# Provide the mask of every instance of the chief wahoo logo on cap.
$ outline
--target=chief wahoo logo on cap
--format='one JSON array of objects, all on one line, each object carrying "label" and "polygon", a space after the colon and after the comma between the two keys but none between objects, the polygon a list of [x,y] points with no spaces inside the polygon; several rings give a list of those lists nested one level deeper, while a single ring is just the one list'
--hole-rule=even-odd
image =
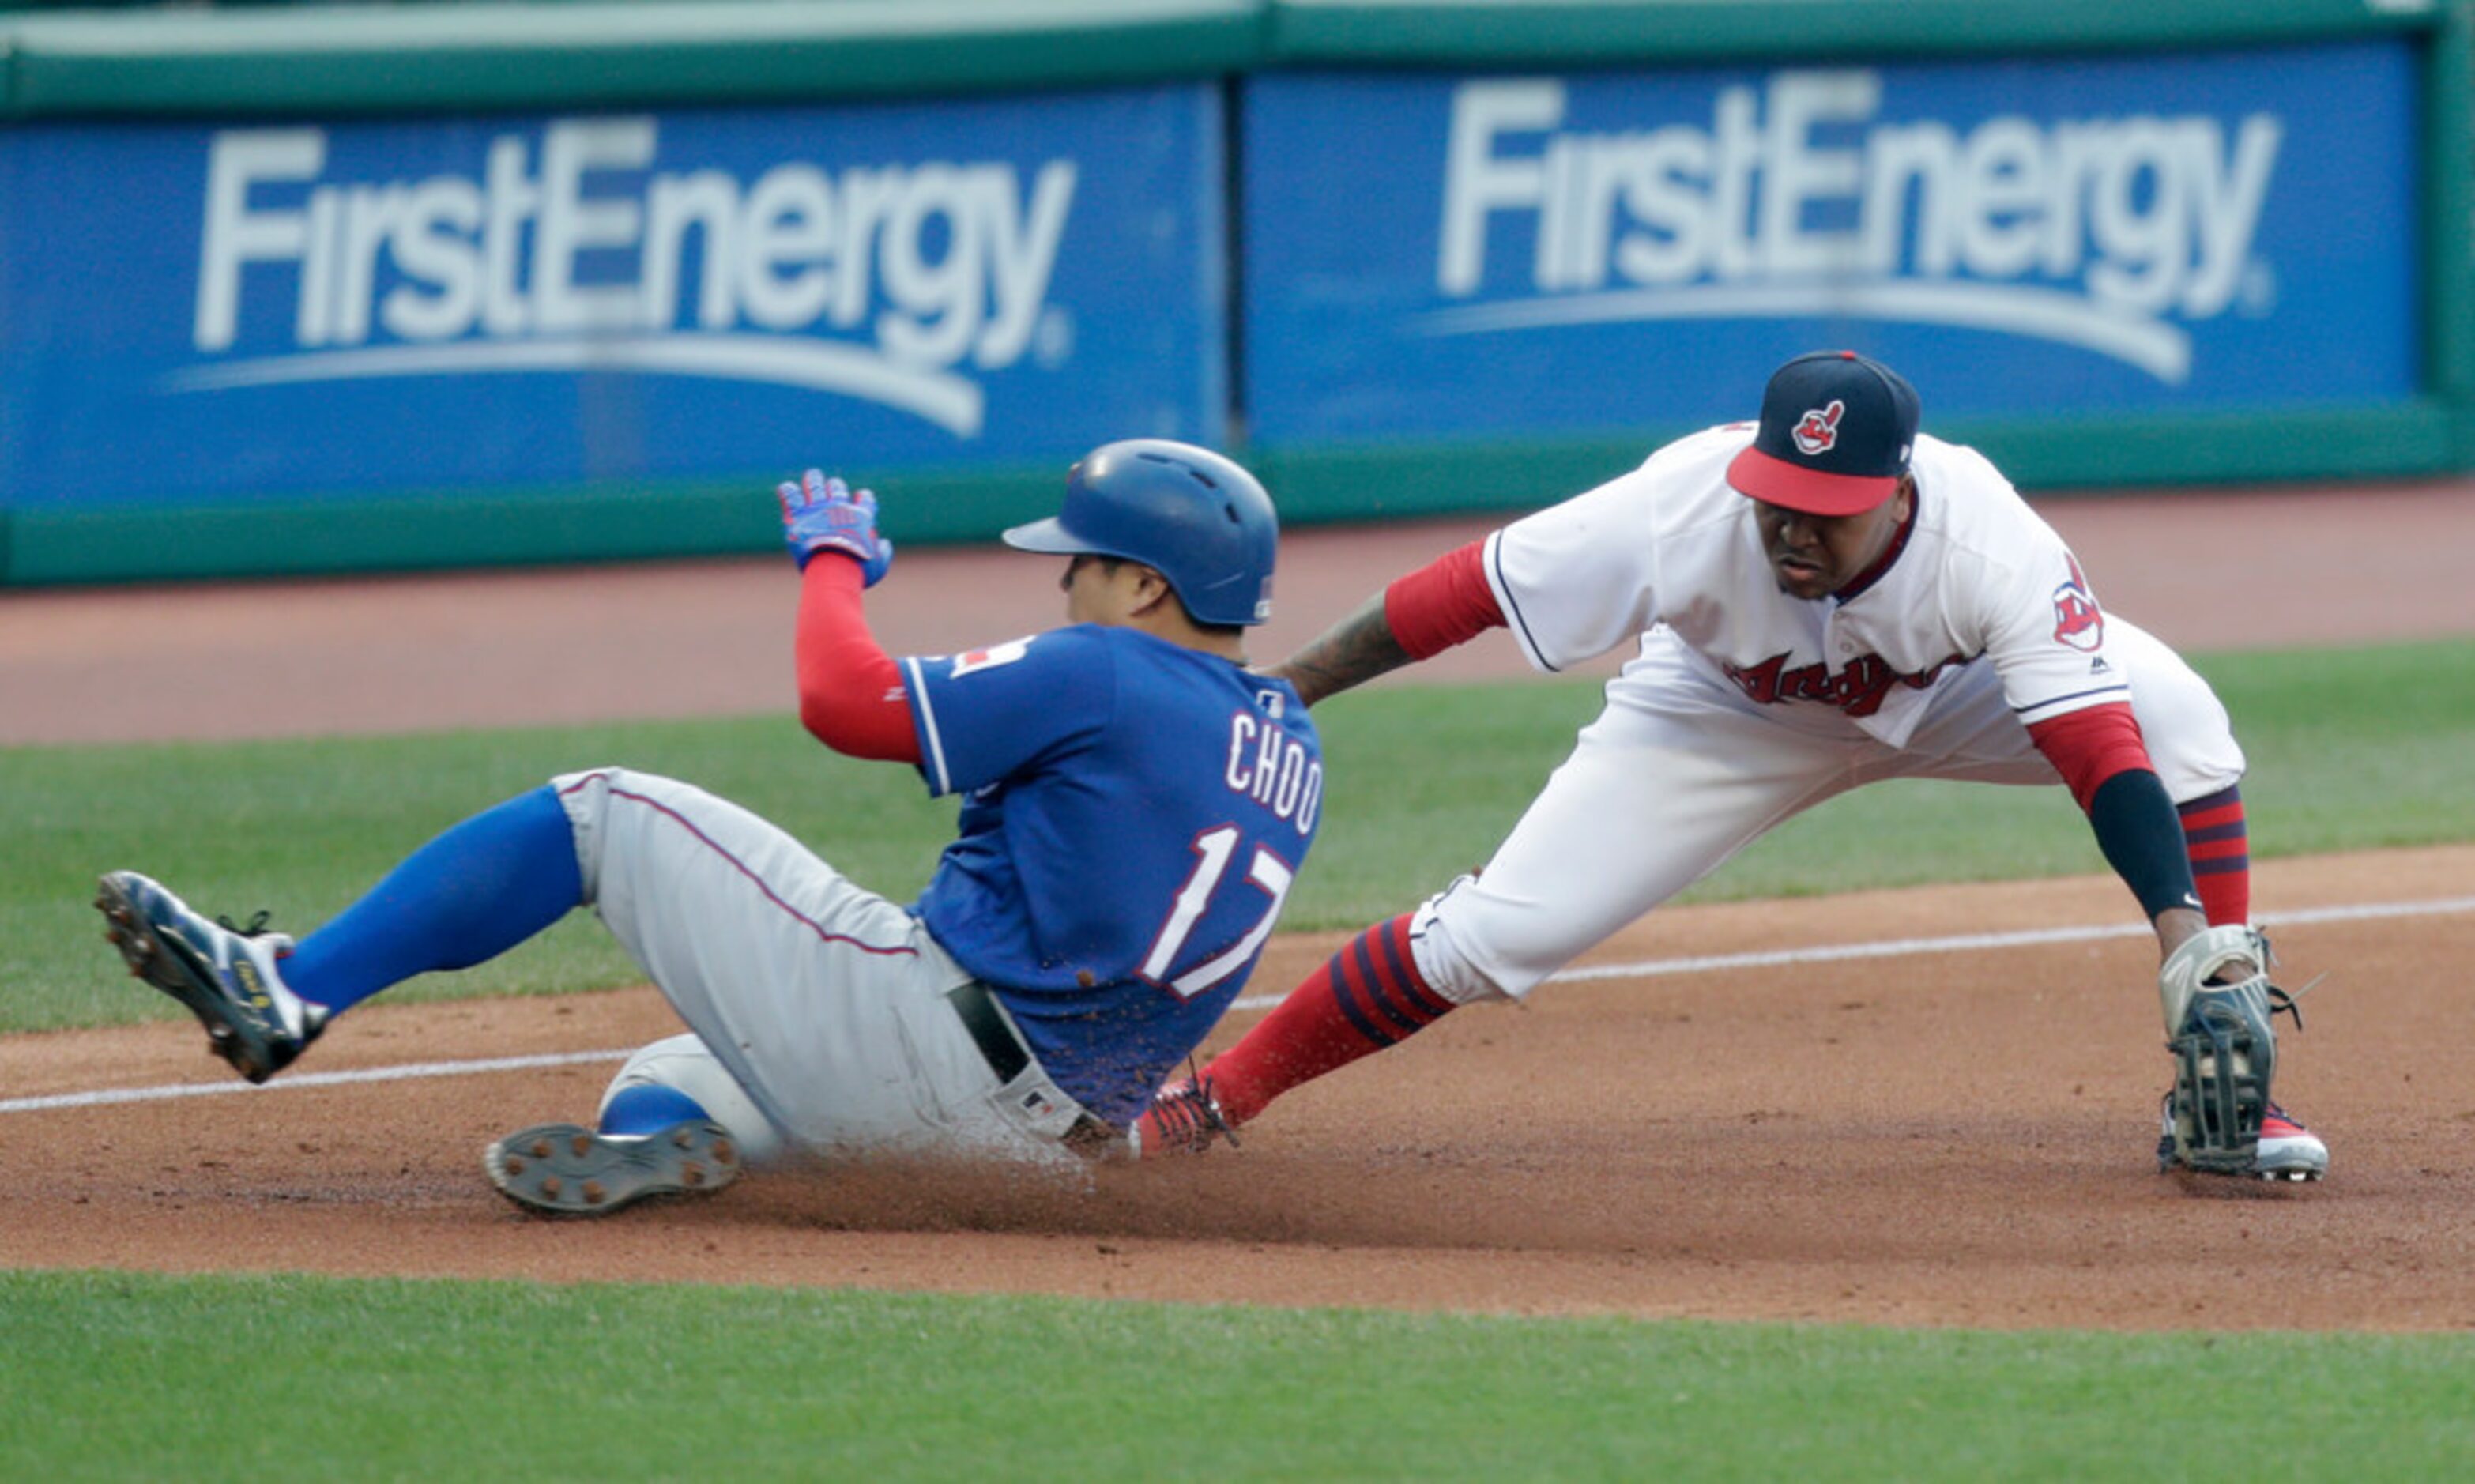
[{"label": "chief wahoo logo on cap", "polygon": [[1826,407],[1807,410],[1793,431],[1793,438],[1800,450],[1808,456],[1817,455],[1832,449],[1837,442],[1839,423],[1845,412],[1845,402],[1834,399]]},{"label": "chief wahoo logo on cap", "polygon": [[1793,358],[1774,373],[1765,388],[1754,438],[1728,464],[1727,482],[1752,499],[1819,516],[1839,517],[1872,509],[1896,495],[1907,474],[1919,419],[1919,403],[1913,388],[1895,372],[1851,351],[1809,353]]}]

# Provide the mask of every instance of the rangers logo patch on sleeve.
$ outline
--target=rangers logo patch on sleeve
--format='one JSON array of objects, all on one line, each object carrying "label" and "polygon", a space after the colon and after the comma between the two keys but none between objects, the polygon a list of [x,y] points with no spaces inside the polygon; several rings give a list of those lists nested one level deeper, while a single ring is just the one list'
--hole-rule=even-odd
[{"label": "rangers logo patch on sleeve", "polygon": [[2067,555],[2071,580],[2056,587],[2053,599],[2057,622],[2053,636],[2058,642],[2083,652],[2094,652],[2101,646],[2103,639],[2103,617],[2074,558]]},{"label": "rangers logo patch on sleeve", "polygon": [[948,678],[959,679],[969,674],[1018,661],[1025,657],[1032,640],[1026,637],[985,648],[968,651],[954,657]]}]

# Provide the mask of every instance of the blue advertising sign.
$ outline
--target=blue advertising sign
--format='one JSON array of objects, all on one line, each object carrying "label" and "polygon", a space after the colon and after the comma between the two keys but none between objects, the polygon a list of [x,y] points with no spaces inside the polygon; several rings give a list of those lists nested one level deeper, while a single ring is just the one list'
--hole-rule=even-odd
[{"label": "blue advertising sign", "polygon": [[479,488],[789,473],[815,462],[864,472],[1071,456],[1104,440],[1143,434],[1222,442],[1227,386],[1220,101],[1209,84],[1079,95],[785,109],[232,126],[82,123],[0,130],[0,490],[24,506]]},{"label": "blue advertising sign", "polygon": [[1243,111],[1246,404],[1253,437],[1268,445],[1622,427],[1750,417],[1767,372],[1793,353],[1836,345],[1864,349],[1909,372],[1928,417],[2199,411],[2395,402],[2420,390],[2418,60],[2408,40],[2206,54],[1532,77],[1380,74],[1264,76],[1248,87]]}]

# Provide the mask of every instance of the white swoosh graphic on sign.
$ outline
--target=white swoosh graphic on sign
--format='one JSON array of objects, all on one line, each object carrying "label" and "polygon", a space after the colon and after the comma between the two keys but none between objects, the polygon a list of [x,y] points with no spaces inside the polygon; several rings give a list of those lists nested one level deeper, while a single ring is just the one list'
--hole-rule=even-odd
[{"label": "white swoosh graphic on sign", "polygon": [[1864,284],[1824,283],[1624,290],[1474,305],[1427,313],[1414,323],[1428,335],[1455,335],[1576,325],[1672,319],[1848,317],[1990,329],[2077,346],[2132,365],[2169,384],[2181,384],[2190,375],[2190,335],[2171,325],[2138,318],[2059,290],[1964,283],[1891,282]]},{"label": "white swoosh graphic on sign", "polygon": [[166,382],[175,391],[210,391],[251,386],[412,376],[504,372],[642,371],[772,383],[852,396],[906,411],[964,438],[978,435],[984,417],[984,393],[975,383],[955,374],[901,366],[870,350],[837,342],[727,334],[695,334],[589,340],[478,342],[311,353],[196,367],[173,374]]}]

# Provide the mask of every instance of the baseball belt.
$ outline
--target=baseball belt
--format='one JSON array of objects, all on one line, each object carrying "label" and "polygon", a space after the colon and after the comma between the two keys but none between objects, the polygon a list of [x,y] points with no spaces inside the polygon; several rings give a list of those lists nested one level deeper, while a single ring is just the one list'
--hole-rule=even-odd
[{"label": "baseball belt", "polygon": [[[1008,1085],[1033,1065],[1034,1058],[1002,1011],[992,992],[981,982],[969,981],[948,991],[947,998],[1001,1085]],[[1066,1148],[1090,1158],[1116,1153],[1126,1142],[1123,1133],[1086,1111],[1079,1111],[1074,1123],[1059,1139]]]}]

